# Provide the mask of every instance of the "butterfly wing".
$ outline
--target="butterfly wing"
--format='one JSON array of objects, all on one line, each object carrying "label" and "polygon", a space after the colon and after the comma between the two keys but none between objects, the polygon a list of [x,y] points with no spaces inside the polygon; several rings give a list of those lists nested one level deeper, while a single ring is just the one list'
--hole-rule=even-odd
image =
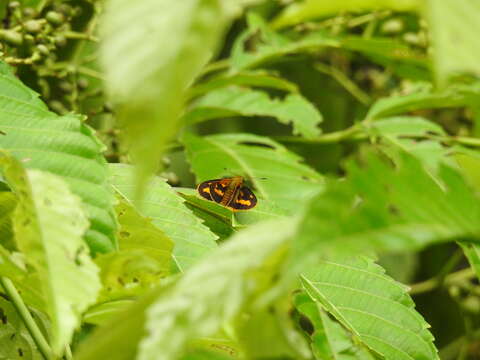
[{"label": "butterfly wing", "polygon": [[253,192],[247,187],[245,186],[241,186],[235,198],[229,205],[229,206],[235,210],[247,210],[252,208],[256,206],[257,202],[257,199]]},{"label": "butterfly wing", "polygon": [[230,182],[228,179],[219,179],[221,180],[212,181],[210,185],[210,193],[212,200],[218,203],[221,203],[227,190],[229,186]]},{"label": "butterfly wing", "polygon": [[204,198],[208,200],[213,201],[212,197],[211,196],[211,191],[210,187],[213,182],[219,181],[219,179],[214,179],[216,180],[209,180],[201,183],[197,186],[197,190],[200,195]]}]

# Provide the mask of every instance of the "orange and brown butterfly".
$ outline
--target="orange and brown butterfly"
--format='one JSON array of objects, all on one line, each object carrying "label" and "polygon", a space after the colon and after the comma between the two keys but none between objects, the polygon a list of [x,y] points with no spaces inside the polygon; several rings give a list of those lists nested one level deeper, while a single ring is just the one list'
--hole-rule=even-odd
[{"label": "orange and brown butterfly", "polygon": [[209,180],[201,183],[197,186],[197,191],[203,198],[220,204],[234,211],[241,210],[247,210],[255,207],[257,203],[257,199],[253,192],[248,187],[244,185],[244,179],[240,176],[233,177],[225,177],[227,178]]}]

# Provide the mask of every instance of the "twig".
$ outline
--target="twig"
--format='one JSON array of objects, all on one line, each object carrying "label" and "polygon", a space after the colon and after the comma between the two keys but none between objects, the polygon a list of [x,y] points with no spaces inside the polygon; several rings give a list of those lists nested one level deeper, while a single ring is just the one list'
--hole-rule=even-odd
[{"label": "twig", "polygon": [[54,360],[55,358],[48,343],[47,342],[32,316],[15,287],[11,281],[11,280],[5,277],[0,277],[0,282],[12,302],[18,313],[22,319],[28,330],[39,350],[43,356],[47,360]]},{"label": "twig", "polygon": [[467,268],[450,274],[446,276],[442,282],[439,282],[438,275],[432,278],[425,281],[410,285],[410,294],[418,294],[428,292],[433,290],[437,288],[442,285],[449,285],[469,279],[475,276],[473,269]]}]

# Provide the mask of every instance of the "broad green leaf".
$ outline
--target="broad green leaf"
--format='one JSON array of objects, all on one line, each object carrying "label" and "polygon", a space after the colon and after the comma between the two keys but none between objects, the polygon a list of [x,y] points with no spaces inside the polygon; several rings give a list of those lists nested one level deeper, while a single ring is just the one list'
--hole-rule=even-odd
[{"label": "broad green leaf", "polygon": [[313,19],[325,17],[344,12],[359,12],[371,10],[375,10],[385,8],[400,11],[411,11],[420,10],[421,3],[417,0],[353,0],[331,1],[307,0],[299,3],[295,2],[289,5],[273,22],[273,26],[277,28],[289,26]]},{"label": "broad green leaf", "polygon": [[321,115],[313,104],[299,94],[292,94],[288,95],[284,98],[271,98],[266,92],[233,86],[212,91],[207,94],[194,103],[194,107],[185,116],[186,123],[195,123],[216,118],[219,116],[222,117],[221,112],[225,112],[232,116],[243,116],[247,117],[264,116],[273,117],[283,124],[291,124],[293,128],[293,133],[304,137],[311,138],[319,135],[322,132],[318,126],[323,120]]},{"label": "broad green leaf", "polygon": [[435,179],[427,172],[419,161],[407,154],[398,157],[397,170],[377,157],[371,156],[364,160],[366,164],[362,167],[350,164],[346,181],[330,183],[326,190],[311,201],[299,228],[300,232],[294,244],[294,256],[298,261],[305,262],[307,257],[314,257],[317,249],[325,256],[332,252],[342,251],[349,253],[360,250],[391,251],[389,252],[415,250],[436,242],[467,239],[478,243],[478,220],[480,216],[480,202],[462,176],[452,168],[441,164]]},{"label": "broad green leaf", "polygon": [[148,335],[141,342],[137,359],[142,360],[173,360],[179,357],[188,341],[195,338],[208,336],[217,332],[223,324],[237,316],[244,305],[254,303],[262,291],[272,286],[279,266],[283,262],[287,242],[293,234],[296,225],[290,221],[269,221],[250,227],[235,235],[227,242],[196,265],[179,279],[170,291],[157,299],[148,310],[146,327]]},{"label": "broad green leaf", "polygon": [[301,292],[294,297],[295,308],[304,318],[300,317],[299,321],[301,326],[304,322],[306,330],[311,338],[311,347],[316,359],[355,360],[353,359],[364,360],[374,360],[375,358],[371,354],[366,347],[361,345],[359,341],[350,334],[338,323],[331,319],[318,303],[313,300],[304,292]]},{"label": "broad green leaf", "polygon": [[173,242],[147,218],[143,217],[125,200],[121,199],[116,206],[117,217],[119,222],[118,238],[119,244],[119,251],[96,257],[95,262],[101,270],[101,277],[103,284],[102,292],[98,301],[112,300],[116,298],[137,295],[154,286],[163,278],[170,274]]},{"label": "broad green leaf", "polygon": [[107,252],[115,249],[115,222],[113,210],[113,201],[111,191],[107,183],[107,173],[106,162],[101,154],[102,146],[95,137],[91,129],[83,124],[80,116],[72,115],[58,116],[48,110],[44,103],[39,100],[38,95],[24,85],[12,74],[6,65],[0,67],[0,129],[7,135],[0,135],[0,148],[7,150],[28,168],[39,169],[58,175],[68,184],[73,193],[81,197],[90,220],[90,227],[86,233],[85,238],[93,252]]},{"label": "broad green leaf", "polygon": [[418,86],[411,94],[395,96],[381,99],[372,105],[366,117],[367,120],[373,120],[394,115],[422,109],[444,108],[469,106],[478,102],[480,98],[480,84],[477,83],[472,85],[459,85],[450,87],[440,91],[431,90],[431,86]]},{"label": "broad green leaf", "polygon": [[449,76],[461,73],[468,72],[480,77],[480,66],[477,61],[480,54],[480,43],[478,39],[475,35],[480,32],[480,2],[473,0],[445,0],[439,1],[431,0],[427,0],[427,18],[429,21],[429,32],[434,49],[433,54],[436,76],[439,82],[444,84]]},{"label": "broad green leaf", "polygon": [[21,318],[12,303],[0,297],[0,359],[5,360],[42,360],[44,359],[25,326]]},{"label": "broad green leaf", "polygon": [[302,284],[309,296],[324,308],[363,343],[386,359],[393,360],[426,360],[439,359],[433,340],[432,334],[427,330],[429,326],[419,313],[415,311],[413,301],[407,293],[407,288],[385,275],[383,269],[368,258],[358,258],[339,262],[324,262],[311,268],[301,276]]},{"label": "broad green leaf", "polygon": [[[165,145],[172,137],[176,130],[186,88],[190,85],[201,69],[213,55],[230,21],[247,2],[208,0],[187,0],[183,1],[169,0],[139,0],[134,2],[123,0],[108,0],[102,26],[103,40],[101,48],[101,59],[106,73],[106,85],[113,100],[119,105],[119,117],[126,130],[132,153],[138,163],[137,185],[144,186],[149,176],[156,168]],[[136,197],[141,194],[142,188],[138,188]]]},{"label": "broad green leaf", "polygon": [[226,175],[241,175],[252,182],[254,186],[253,190],[257,196],[259,205],[264,198],[277,206],[291,212],[297,211],[304,201],[323,189],[323,177],[307,166],[301,163],[302,159],[279,144],[267,138],[250,134],[227,134],[199,137],[186,132],[182,140],[185,145],[188,159],[197,178],[198,182],[222,177]]},{"label": "broad green leaf", "polygon": [[256,88],[263,88],[280,90],[293,93],[299,92],[298,91],[297,85],[283,78],[276,76],[265,71],[246,71],[244,72],[229,74],[222,74],[214,78],[190,88],[187,94],[189,98],[197,97],[216,89],[232,85],[245,86]]},{"label": "broad green leaf", "polygon": [[203,351],[198,351],[192,352],[182,357],[181,356],[181,360],[229,360],[237,358],[235,357],[230,357],[218,352],[209,351],[201,350]]},{"label": "broad green leaf", "polygon": [[[184,271],[200,258],[216,247],[216,236],[184,205],[184,201],[163,179],[153,178],[146,188],[144,198],[137,209],[141,215],[151,219],[152,224],[157,227],[174,242],[173,258],[179,270]],[[117,193],[128,202],[132,203],[135,194],[134,169],[127,165],[110,165],[111,183]]]},{"label": "broad green leaf", "polygon": [[79,325],[81,313],[94,302],[101,287],[97,268],[90,258],[88,248],[82,238],[88,227],[88,221],[83,211],[80,199],[71,193],[67,185],[57,176],[36,170],[25,171],[15,159],[2,154],[0,158],[0,164],[6,179],[18,199],[18,203],[13,220],[16,243],[25,256],[27,263],[37,271],[46,301],[47,313],[51,321],[52,327],[51,347],[59,355],[70,341],[74,330]]}]

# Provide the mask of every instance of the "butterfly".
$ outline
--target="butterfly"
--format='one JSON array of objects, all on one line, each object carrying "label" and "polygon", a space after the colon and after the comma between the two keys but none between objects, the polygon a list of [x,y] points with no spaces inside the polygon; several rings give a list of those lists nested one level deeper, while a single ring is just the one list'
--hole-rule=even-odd
[{"label": "butterfly", "polygon": [[204,198],[208,200],[213,201],[235,211],[238,210],[247,210],[255,207],[257,203],[257,199],[253,192],[248,187],[244,185],[244,180],[242,176],[236,176],[226,178],[209,180],[201,183],[197,186],[198,193]]}]

